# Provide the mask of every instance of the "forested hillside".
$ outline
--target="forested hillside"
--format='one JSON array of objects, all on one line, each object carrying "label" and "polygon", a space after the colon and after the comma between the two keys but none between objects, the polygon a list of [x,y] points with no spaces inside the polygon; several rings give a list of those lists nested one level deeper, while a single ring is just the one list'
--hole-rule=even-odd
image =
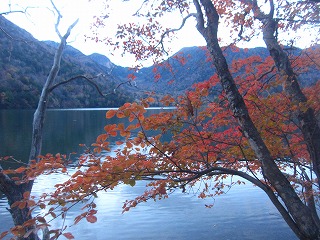
[{"label": "forested hillside", "polygon": [[[117,107],[126,102],[136,100],[146,96],[146,93],[153,92],[160,97],[166,94],[171,94],[175,96],[182,94],[195,83],[208,79],[214,74],[215,70],[205,47],[191,47],[182,49],[167,60],[159,65],[143,68],[136,72],[129,68],[115,65],[105,56],[97,53],[87,56],[71,46],[67,46],[65,50],[58,81],[63,81],[79,75],[93,76],[102,75],[94,80],[106,97],[100,96],[93,85],[82,79],[77,80],[62,86],[54,90],[49,106],[51,108],[107,107]],[[53,58],[57,44],[49,41],[43,42],[38,41],[25,31],[4,18],[0,16],[0,25],[2,29],[0,33],[0,108],[4,109],[19,108],[35,108],[44,82],[52,64]],[[224,53],[229,64],[257,55],[261,61],[265,61],[269,53],[265,48],[260,47],[249,49],[241,49],[233,47],[224,48]],[[301,73],[299,79],[302,85],[311,85],[316,82],[320,72],[310,66],[308,71],[296,70]],[[286,49],[293,58],[300,55],[302,50],[290,48]],[[127,85],[128,77],[134,73],[133,81]],[[246,69],[241,69],[236,74],[241,75]]]},{"label": "forested hillside", "polygon": [[[28,33],[10,22],[4,18],[0,16],[0,25],[2,30],[0,32],[0,95],[0,108],[35,108],[43,85],[46,78],[52,65],[54,55],[57,44],[52,42],[40,42],[35,39]],[[80,79],[61,86],[57,88],[53,91],[49,107],[54,108],[98,107],[114,107],[133,100],[133,95],[121,88],[114,92],[115,87],[122,81],[108,74],[109,69],[95,62],[74,48],[68,46],[65,51],[61,66],[61,70],[58,77],[58,82],[64,81],[70,78],[81,75],[92,77],[103,74],[103,76],[93,79],[105,95],[107,96],[103,97],[99,95],[94,86],[88,82]]]}]

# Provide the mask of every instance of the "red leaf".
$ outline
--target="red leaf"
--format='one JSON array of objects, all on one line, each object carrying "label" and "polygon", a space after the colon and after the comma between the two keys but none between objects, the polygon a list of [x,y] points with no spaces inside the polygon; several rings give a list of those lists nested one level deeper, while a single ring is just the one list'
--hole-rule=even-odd
[{"label": "red leaf", "polygon": [[75,239],[73,235],[69,232],[67,233],[63,233],[63,236],[67,238],[68,239]]},{"label": "red leaf", "polygon": [[114,117],[114,115],[118,112],[115,110],[109,110],[106,114],[106,118],[109,119],[113,117]]},{"label": "red leaf", "polygon": [[29,199],[30,195],[30,192],[26,191],[28,192],[24,192],[23,195],[24,199]]},{"label": "red leaf", "polygon": [[97,217],[93,215],[88,215],[87,217],[86,215],[86,220],[91,223],[95,223],[97,221]]},{"label": "red leaf", "polygon": [[20,167],[14,171],[17,173],[21,173],[25,171],[27,169],[24,167]]},{"label": "red leaf", "polygon": [[2,239],[10,232],[6,231],[4,233],[3,231],[0,235],[0,239]]},{"label": "red leaf", "polygon": [[26,207],[27,203],[24,201],[23,201],[19,203],[18,208],[20,209],[24,209]]}]

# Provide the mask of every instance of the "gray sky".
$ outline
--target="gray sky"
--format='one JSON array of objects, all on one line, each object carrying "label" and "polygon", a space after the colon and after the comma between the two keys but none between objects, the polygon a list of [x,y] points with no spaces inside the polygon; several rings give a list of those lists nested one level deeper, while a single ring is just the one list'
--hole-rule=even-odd
[{"label": "gray sky", "polygon": [[[127,55],[121,57],[121,52],[115,52],[104,44],[89,40],[85,41],[84,35],[91,35],[92,31],[89,26],[93,21],[93,16],[97,15],[101,15],[102,10],[105,9],[105,0],[100,1],[98,0],[53,0],[63,16],[60,27],[60,32],[63,34],[69,26],[78,18],[80,20],[77,26],[73,30],[69,40],[69,44],[78,49],[87,55],[95,52],[107,56],[113,63],[123,66],[133,66],[137,65],[133,56]],[[49,0],[0,0],[0,12],[6,12],[11,2],[11,10],[20,10],[24,7],[29,6],[27,14],[16,13],[7,15],[7,18],[19,26],[25,29],[39,40],[48,40],[59,41],[57,34],[55,32],[54,26],[56,19],[53,13],[51,4]],[[143,0],[132,0],[124,2],[121,0],[110,0],[108,10],[104,10],[103,12],[109,11],[110,13],[106,27],[100,30],[101,37],[108,36],[114,36],[116,32],[116,28],[117,24],[143,21],[132,16],[140,7]],[[184,28],[177,33],[175,38],[170,43],[165,45],[171,49],[170,55],[184,47],[197,46],[202,46],[206,45],[205,41],[195,28],[196,23],[194,18],[188,19]],[[179,13],[173,13],[159,19],[162,25],[168,28],[178,28],[182,22],[182,18]],[[260,36],[259,39],[254,39],[247,43],[240,44],[239,47],[249,47],[265,46]],[[222,39],[230,40],[230,33],[227,27],[220,26],[219,33]],[[303,48],[309,43],[306,37],[313,33],[308,34],[302,33],[301,41],[296,43]],[[300,33],[286,33],[288,38]],[[152,61],[144,62],[144,65],[151,65]]]},{"label": "gray sky", "polygon": [[[80,19],[79,23],[74,29],[69,39],[69,44],[78,49],[87,55],[95,52],[103,54],[110,58],[113,63],[124,66],[132,66],[136,64],[133,56],[121,56],[121,52],[116,52],[112,56],[113,50],[103,45],[90,40],[85,41],[84,35],[91,35],[90,25],[93,21],[93,16],[99,15],[104,6],[100,1],[76,0],[55,0],[54,2],[60,10],[63,17],[61,21],[60,31],[63,34],[69,25],[78,18]],[[28,8],[28,14],[15,13],[6,16],[8,19],[29,32],[38,40],[48,40],[59,41],[54,29],[56,19],[52,11],[47,8],[52,8],[49,0],[0,0],[0,7],[4,13],[7,9],[10,1],[12,10],[23,8],[28,5],[35,8]],[[139,8],[141,0],[136,0],[128,2],[122,2],[122,0],[112,0],[109,7],[111,14],[108,19],[107,28],[101,29],[102,35],[107,34],[109,37],[115,34],[117,24],[132,21],[140,21],[131,16]],[[205,42],[201,35],[196,31],[194,18],[187,21],[186,27],[177,34],[177,38],[170,43],[171,53],[175,53],[184,47],[193,46],[204,46]],[[182,18],[178,14],[160,19],[164,25],[171,28],[175,28],[179,27]],[[151,62],[146,62],[146,65],[150,65]]]}]

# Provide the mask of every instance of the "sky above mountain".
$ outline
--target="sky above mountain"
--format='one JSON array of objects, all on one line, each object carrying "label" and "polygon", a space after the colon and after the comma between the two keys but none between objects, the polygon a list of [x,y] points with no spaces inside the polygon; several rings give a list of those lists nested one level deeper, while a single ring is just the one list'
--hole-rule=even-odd
[{"label": "sky above mountain", "polygon": [[[137,23],[138,20],[132,16],[139,8],[144,0],[139,0],[123,2],[122,0],[115,0],[109,1],[109,6],[105,5],[104,1],[74,0],[55,0],[54,2],[63,16],[60,26],[61,33],[65,32],[68,26],[72,24],[79,17],[79,22],[72,32],[69,44],[88,55],[96,52],[105,55],[110,58],[112,62],[118,65],[125,66],[136,65],[134,57],[129,55],[121,56],[121,53],[113,53],[112,49],[108,48],[103,43],[99,43],[86,39],[85,35],[89,36],[92,34],[91,25],[94,21],[94,16],[98,16],[107,12],[109,13],[108,26],[101,31],[101,36],[106,34],[110,36],[115,35],[117,24],[133,21]],[[5,15],[5,17],[20,27],[28,31],[38,40],[46,40],[59,41],[54,26],[57,19],[52,10],[52,6],[49,0],[30,0],[26,1],[20,0],[2,0],[0,3],[1,12],[5,12],[10,10],[15,11],[23,10],[27,7],[27,14],[15,13]],[[196,24],[194,19],[189,19],[184,29],[179,32],[177,36],[170,45],[172,55],[183,47],[194,46],[202,46],[206,43],[197,31],[195,27]],[[170,28],[176,28],[180,26],[182,18],[179,14],[173,14],[161,20],[163,24]],[[145,65],[151,65],[151,63],[146,62]]]},{"label": "sky above mountain", "polygon": [[[92,25],[95,21],[94,16],[99,16],[108,14],[107,24],[103,29],[99,29],[98,35],[101,39],[115,35],[117,31],[117,25],[130,22],[141,23],[148,20],[132,16],[142,5],[145,0],[93,0],[54,0],[55,4],[63,16],[59,29],[62,34],[65,33],[66,29],[79,17],[79,22],[73,30],[69,40],[69,44],[87,55],[94,53],[99,53],[105,55],[115,64],[121,66],[136,66],[135,58],[131,55],[122,55],[121,51],[117,52],[103,43],[97,43],[84,37],[86,36],[93,36],[93,30]],[[20,27],[28,31],[38,40],[50,40],[58,42],[59,40],[54,27],[57,18],[49,0],[0,0],[0,14],[9,11],[22,11],[27,9],[26,13],[11,13],[4,16]],[[165,48],[169,52],[169,56],[179,51],[181,48],[193,46],[204,46],[205,42],[203,38],[196,29],[196,22],[194,18],[191,18],[186,21],[184,28],[178,32],[174,38],[170,42],[165,42]],[[183,17],[178,13],[173,13],[167,14],[158,19],[165,28],[174,29],[179,28]],[[247,43],[245,41],[237,46],[247,48],[264,46],[261,36]],[[223,39],[228,39],[230,34],[227,28],[220,26],[219,32]],[[145,66],[149,66],[153,64],[152,60],[141,63]],[[304,48],[305,46],[298,45],[299,47]]]}]

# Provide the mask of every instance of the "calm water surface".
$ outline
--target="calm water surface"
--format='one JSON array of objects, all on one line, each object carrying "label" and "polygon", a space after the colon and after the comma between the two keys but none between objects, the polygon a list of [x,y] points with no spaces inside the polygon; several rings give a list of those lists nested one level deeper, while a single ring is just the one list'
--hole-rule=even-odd
[{"label": "calm water surface", "polygon": [[[170,239],[192,240],[203,239],[238,239],[266,240],[281,239],[297,239],[291,231],[263,192],[249,184],[233,187],[228,193],[213,199],[200,200],[192,192],[185,194],[178,192],[174,193],[167,199],[156,202],[152,201],[142,204],[126,213],[121,215],[123,202],[128,199],[132,199],[144,190],[145,182],[141,181],[135,187],[125,186],[119,186],[114,191],[106,193],[100,193],[96,201],[98,208],[98,222],[93,225],[84,221],[71,227],[70,231],[75,235],[76,239],[95,239],[99,240],[108,239],[131,239],[135,240],[142,239],[157,239],[161,240]],[[47,112],[43,152],[59,153],[81,152],[80,143],[89,144],[95,140],[96,136],[103,132],[103,127],[108,123],[116,123],[116,119],[105,119],[105,110],[94,110],[90,109],[82,110],[51,110]],[[0,156],[12,155],[23,161],[27,158],[30,145],[32,116],[33,111],[25,110],[0,110]],[[49,189],[56,183],[61,181],[61,176],[52,176],[38,179],[32,191],[35,195]],[[0,232],[12,227],[12,220],[6,209],[7,205],[5,199],[0,198]],[[72,225],[74,217],[79,213],[79,209],[75,208],[68,214],[66,225]],[[62,222],[56,221],[51,224],[57,227],[61,226]],[[215,204],[211,209],[205,208],[205,204]],[[158,110],[149,110],[150,113]]]}]

